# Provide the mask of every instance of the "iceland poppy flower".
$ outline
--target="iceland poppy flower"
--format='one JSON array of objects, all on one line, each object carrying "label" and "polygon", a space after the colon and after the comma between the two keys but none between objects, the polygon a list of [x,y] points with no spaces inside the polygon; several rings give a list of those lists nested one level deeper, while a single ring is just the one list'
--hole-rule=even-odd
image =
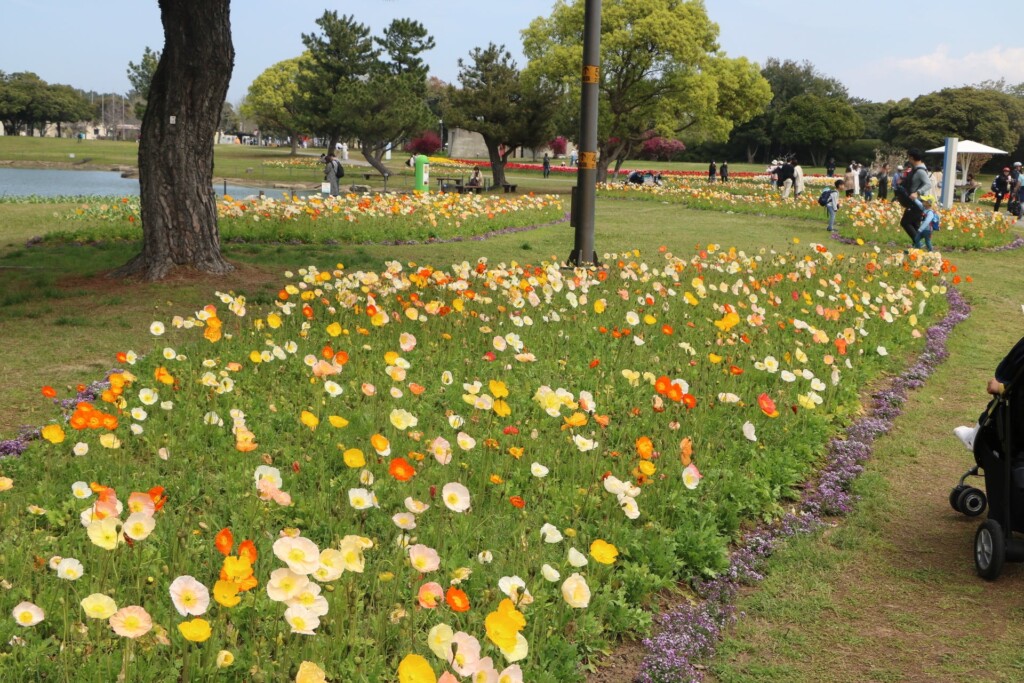
[{"label": "iceland poppy flower", "polygon": [[453,587],[449,587],[445,595],[445,601],[452,610],[456,612],[465,612],[470,610],[470,602],[467,594],[460,589]]},{"label": "iceland poppy flower", "polygon": [[389,474],[398,481],[403,482],[408,481],[414,477],[416,473],[415,468],[407,461],[402,456],[391,460],[389,467]]}]

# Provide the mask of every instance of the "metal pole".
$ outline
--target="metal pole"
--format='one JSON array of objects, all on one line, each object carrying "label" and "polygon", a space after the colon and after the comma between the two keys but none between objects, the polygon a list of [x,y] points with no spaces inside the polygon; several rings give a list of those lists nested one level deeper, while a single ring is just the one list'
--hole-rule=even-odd
[{"label": "metal pole", "polygon": [[572,208],[571,224],[575,227],[574,248],[568,259],[568,263],[573,266],[598,265],[594,242],[597,165],[598,102],[600,69],[601,0],[586,0],[582,70],[580,143],[575,198]]}]

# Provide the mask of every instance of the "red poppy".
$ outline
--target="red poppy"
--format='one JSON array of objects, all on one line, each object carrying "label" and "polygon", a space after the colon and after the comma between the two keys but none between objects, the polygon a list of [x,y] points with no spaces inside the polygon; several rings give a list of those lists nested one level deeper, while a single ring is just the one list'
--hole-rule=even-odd
[{"label": "red poppy", "polygon": [[525,508],[525,500],[521,497],[516,495],[509,498],[510,503],[515,507],[519,509]]},{"label": "red poppy", "polygon": [[769,397],[767,393],[763,393],[757,397],[757,401],[760,408],[768,417],[778,417],[779,413],[773,400]]},{"label": "red poppy", "polygon": [[589,368],[593,369],[594,368],[598,366],[600,362],[599,359],[593,359],[589,364]]},{"label": "red poppy", "polygon": [[503,430],[504,435],[517,435],[519,432],[518,428],[513,425],[508,425]]},{"label": "red poppy", "polygon": [[415,468],[407,461],[403,458],[399,457],[391,460],[389,467],[389,474],[397,480],[402,482],[409,481],[416,473]]},{"label": "red poppy", "polygon": [[230,555],[234,544],[233,534],[229,528],[224,528],[215,535],[215,546],[218,551],[225,556]]},{"label": "red poppy", "polygon": [[735,365],[730,365],[730,366],[729,370],[732,375],[739,375],[743,374],[744,371],[742,369]]}]

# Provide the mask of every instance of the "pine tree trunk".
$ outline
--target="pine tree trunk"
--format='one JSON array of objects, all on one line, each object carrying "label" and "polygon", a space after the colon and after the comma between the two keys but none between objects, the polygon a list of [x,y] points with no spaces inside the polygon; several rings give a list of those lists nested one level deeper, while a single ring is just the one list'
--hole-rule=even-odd
[{"label": "pine tree trunk", "polygon": [[507,183],[505,175],[505,165],[508,153],[503,157],[499,151],[500,143],[485,137],[485,143],[488,150],[489,160],[491,164],[493,187],[499,187]]},{"label": "pine tree trunk", "polygon": [[188,267],[205,273],[222,274],[234,269],[221,255],[213,177],[214,139],[233,67],[234,57],[229,14],[230,0],[159,0],[166,41],[150,87],[139,147],[140,198],[143,235],[142,252],[111,275],[117,277],[132,276],[147,280],[160,280],[177,267]]}]

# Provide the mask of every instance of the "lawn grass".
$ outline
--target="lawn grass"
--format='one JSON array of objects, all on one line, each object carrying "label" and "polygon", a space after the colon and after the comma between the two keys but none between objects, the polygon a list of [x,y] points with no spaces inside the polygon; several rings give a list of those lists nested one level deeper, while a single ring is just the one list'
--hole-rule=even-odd
[{"label": "lawn grass", "polygon": [[[903,500],[893,499],[893,477],[914,477],[922,464],[945,459],[947,469],[965,469],[966,452],[951,458],[946,426],[970,421],[982,406],[965,387],[980,387],[1019,330],[1016,293],[1017,253],[1004,254],[968,254],[956,256],[962,273],[974,276],[975,283],[964,287],[975,308],[973,318],[950,339],[952,356],[923,390],[914,394],[895,434],[882,442],[868,473],[856,485],[864,500],[850,522],[828,534],[795,540],[775,559],[770,579],[740,605],[753,618],[742,620],[713,668],[718,681],[836,680],[839,671],[849,680],[908,680],[907,671],[925,671],[918,680],[979,680],[979,669],[993,681],[1019,678],[1024,635],[1019,627],[1020,600],[1009,593],[976,588],[963,543],[951,550],[967,557],[956,573],[934,568],[928,557],[909,566],[895,560],[904,551],[887,536],[891,520],[906,514]],[[37,393],[44,382],[71,385],[100,377],[113,363],[113,354],[130,346],[141,353],[149,350],[148,321],[188,313],[209,301],[213,289],[233,290],[260,304],[272,300],[282,272],[311,262],[327,266],[341,261],[349,268],[377,268],[385,261],[443,264],[486,257],[494,261],[534,262],[567,257],[574,232],[565,224],[479,242],[406,246],[225,245],[225,255],[239,266],[239,272],[224,279],[196,277],[156,284],[127,284],[96,277],[128,259],[136,248],[131,244],[72,247],[23,247],[24,240],[53,225],[53,205],[0,206],[0,290],[6,298],[0,302],[0,369],[7,381],[8,399],[0,410],[0,438],[12,435],[19,424],[38,424],[49,410]],[[660,246],[685,254],[711,241],[749,251],[786,247],[795,238],[807,242],[821,240],[821,227],[807,221],[711,213],[649,203],[599,200],[596,241],[599,253],[640,249],[649,255]],[[903,597],[894,591],[906,586],[950,613],[945,623],[930,612],[897,609],[888,626],[939,641],[950,623],[959,624],[957,647],[944,649],[922,666],[920,651],[863,628],[878,613]],[[988,603],[1002,599],[1002,629],[992,633]],[[851,575],[870,575],[876,582],[842,582]],[[958,607],[965,597],[978,606],[966,615]],[[842,657],[826,656],[842,642]]]},{"label": "lawn grass", "polygon": [[950,432],[958,424],[972,424],[985,403],[984,384],[1011,344],[1020,336],[1019,254],[962,254],[955,259],[963,272],[973,273],[975,283],[964,288],[973,308],[971,317],[950,335],[950,356],[921,390],[912,393],[893,432],[876,442],[866,473],[856,481],[855,490],[861,499],[854,514],[826,534],[794,539],[769,561],[767,579],[737,604],[744,616],[721,646],[709,680],[725,682],[870,680],[875,681],[1020,680],[1024,669],[1024,633],[1020,628],[1022,572],[1012,564],[994,585],[979,580],[973,572],[971,549],[977,522],[951,511],[946,495],[973,460]]}]

